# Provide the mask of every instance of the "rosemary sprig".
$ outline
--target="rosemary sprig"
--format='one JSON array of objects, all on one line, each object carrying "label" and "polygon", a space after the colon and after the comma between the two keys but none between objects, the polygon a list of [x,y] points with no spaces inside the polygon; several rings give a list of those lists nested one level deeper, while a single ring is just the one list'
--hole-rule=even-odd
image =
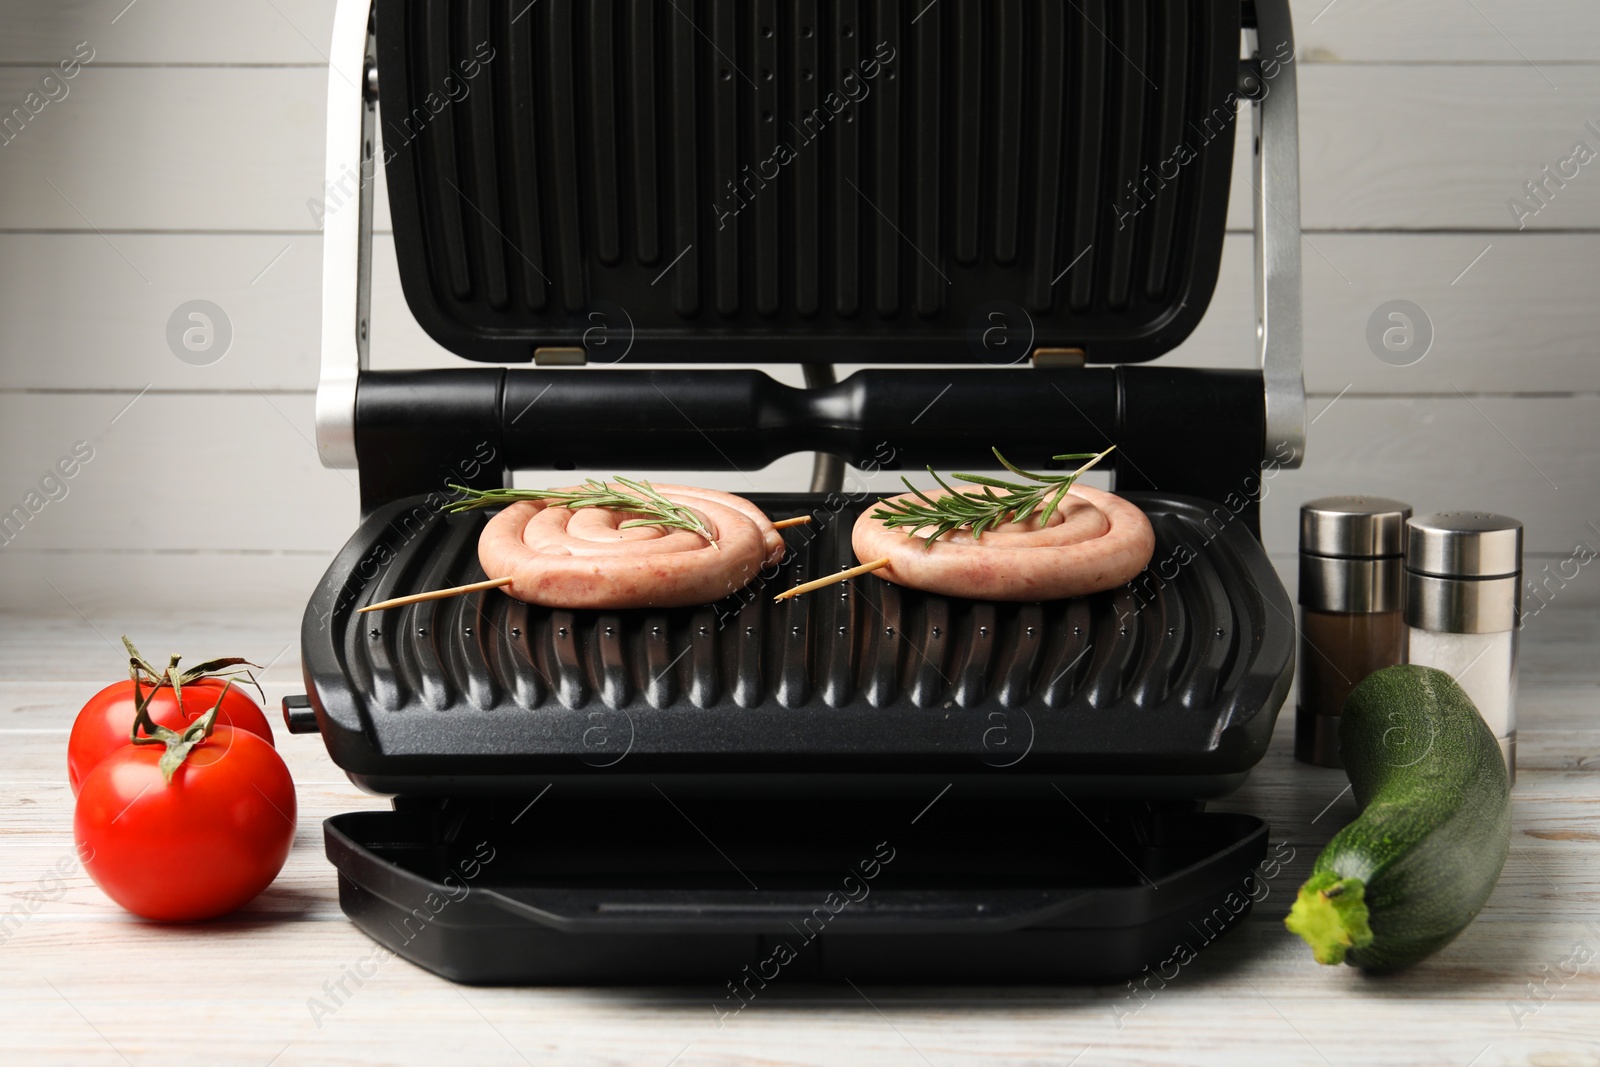
[{"label": "rosemary sprig", "polygon": [[1066,475],[1046,475],[1022,470],[1011,463],[995,448],[990,449],[999,463],[1007,470],[1036,484],[1023,484],[980,475],[956,472],[952,476],[984,488],[979,493],[954,489],[929,466],[927,471],[949,495],[936,499],[927,495],[902,476],[902,481],[917,499],[900,501],[880,499],[880,508],[871,515],[890,529],[906,528],[907,536],[914,536],[919,529],[933,530],[924,540],[929,549],[939,537],[956,530],[970,527],[976,540],[985,532],[1006,521],[1025,522],[1038,511],[1041,525],[1047,524],[1076,480],[1117,447],[1113,445],[1101,453],[1060,454],[1051,458],[1058,461],[1087,460],[1081,467]]},{"label": "rosemary sprig", "polygon": [[448,487],[464,495],[462,499],[448,504],[442,510],[453,513],[500,506],[521,501],[543,501],[571,509],[598,507],[635,514],[642,517],[621,523],[620,529],[653,526],[684,530],[698,534],[716,547],[717,533],[697,513],[666,498],[648,482],[616,477],[613,485],[590,477],[579,490],[533,490],[502,488],[482,490],[452,484]]}]

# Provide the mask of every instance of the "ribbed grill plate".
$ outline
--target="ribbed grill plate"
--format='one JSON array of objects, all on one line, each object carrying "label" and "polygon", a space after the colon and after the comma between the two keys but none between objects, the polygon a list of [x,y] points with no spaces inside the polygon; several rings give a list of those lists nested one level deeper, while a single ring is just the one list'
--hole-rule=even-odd
[{"label": "ribbed grill plate", "polygon": [[794,361],[944,361],[1013,363],[1037,347],[1085,347],[1092,361],[1148,360],[1178,345],[1204,313],[1217,278],[1232,165],[1240,4],[1207,0],[945,0],[929,4],[868,0],[516,0],[377,0],[382,140],[403,289],[420,323],[448,349],[474,360],[528,361],[538,345],[585,346],[591,360]]},{"label": "ribbed grill plate", "polygon": [[1150,570],[1125,588],[1083,599],[998,604],[922,594],[870,577],[774,605],[772,593],[855,563],[848,536],[862,502],[831,510],[821,495],[753,495],[774,518],[813,514],[813,524],[786,531],[792,551],[775,574],[716,604],[691,609],[573,612],[527,606],[497,591],[357,616],[353,610],[376,600],[483,579],[475,551],[483,514],[443,517],[409,499],[370,515],[333,563],[307,608],[302,639],[308,684],[331,754],[344,769],[360,776],[519,776],[632,772],[1033,773],[1138,776],[1238,774],[1261,758],[1292,667],[1292,606],[1260,545],[1226,510],[1188,498],[1129,493],[1152,518],[1159,542]]}]

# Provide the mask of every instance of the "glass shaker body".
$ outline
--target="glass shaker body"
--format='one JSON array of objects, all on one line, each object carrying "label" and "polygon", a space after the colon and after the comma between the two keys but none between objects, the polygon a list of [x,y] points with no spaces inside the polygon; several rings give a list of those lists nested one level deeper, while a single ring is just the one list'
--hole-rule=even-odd
[{"label": "glass shaker body", "polygon": [[1411,509],[1400,501],[1353,496],[1317,499],[1302,506],[1299,594],[1300,634],[1297,661],[1298,686],[1295,755],[1301,761],[1329,767],[1341,767],[1338,738],[1339,715],[1351,690],[1374,671],[1406,661],[1407,628],[1402,610],[1404,525]]},{"label": "glass shaker body", "polygon": [[1515,760],[1518,634],[1520,606],[1522,527],[1515,519],[1484,513],[1455,511],[1411,520],[1406,575],[1410,663],[1434,667],[1451,675],[1467,694],[1498,741],[1511,779],[1515,779]]}]

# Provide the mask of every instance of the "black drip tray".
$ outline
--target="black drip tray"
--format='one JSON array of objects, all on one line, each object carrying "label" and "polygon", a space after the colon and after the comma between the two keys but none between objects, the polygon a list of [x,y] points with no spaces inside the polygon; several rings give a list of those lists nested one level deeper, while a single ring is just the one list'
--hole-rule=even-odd
[{"label": "black drip tray", "polygon": [[308,606],[302,630],[307,689],[334,762],[373,791],[412,794],[516,793],[553,777],[648,781],[662,775],[746,775],[770,779],[809,775],[1071,776],[1075,787],[1128,795],[1211,796],[1233,787],[1262,756],[1289,684],[1293,652],[1292,605],[1260,544],[1226,509],[1184,496],[1131,493],[1155,526],[1158,544],[1150,569],[1126,587],[1090,597],[1033,603],[986,602],[925,594],[870,576],[776,605],[773,593],[855,563],[849,531],[866,502],[830,509],[822,495],[752,495],[775,518],[812,514],[813,524],[784,531],[792,550],[776,573],[715,604],[677,610],[561,611],[526,605],[495,591],[356,617],[355,608],[389,597],[482,580],[475,549],[485,514],[442,516],[409,499],[373,513],[337,556]]},{"label": "black drip tray", "polygon": [[1019,803],[953,787],[948,793],[867,797],[820,794],[807,798],[731,802],[668,794],[622,800],[564,795],[560,786],[523,798],[404,802],[399,811],[339,814],[325,822],[327,853],[339,871],[341,905],[365,932],[409,960],[456,981],[499,984],[706,983],[721,1012],[758,1000],[769,984],[809,982],[980,983],[1074,983],[1118,980],[1187,947],[1197,952],[1248,913],[1254,868],[1264,855],[1267,826],[1249,815],[1202,813],[1194,803],[1120,804],[1074,800],[1047,784]]}]

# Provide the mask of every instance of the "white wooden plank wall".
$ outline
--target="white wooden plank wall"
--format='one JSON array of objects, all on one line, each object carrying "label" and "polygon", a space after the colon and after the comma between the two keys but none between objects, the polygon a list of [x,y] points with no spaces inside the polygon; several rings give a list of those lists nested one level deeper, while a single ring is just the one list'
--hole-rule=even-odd
[{"label": "white wooden plank wall", "polygon": [[[0,0],[0,110],[7,111],[86,40],[94,58],[0,153],[0,511],[20,502],[80,439],[93,447],[92,458],[0,553],[0,609],[91,617],[138,598],[284,606],[299,602],[356,520],[355,475],[321,469],[310,440],[319,322],[320,236],[305,202],[321,193],[325,56],[333,12],[330,0],[211,3],[201,0]],[[1280,560],[1293,556],[1295,508],[1306,497],[1349,490],[1398,494],[1423,509],[1468,505],[1504,510],[1525,520],[1533,570],[1566,559],[1580,542],[1600,548],[1600,300],[1600,167],[1584,166],[1520,232],[1506,202],[1583,140],[1600,151],[1600,54],[1600,10],[1589,0],[1296,0],[1303,149],[1307,376],[1314,420],[1306,469],[1277,477],[1266,505],[1266,544]],[[1197,366],[1248,366],[1252,335],[1248,190],[1239,156],[1222,284],[1206,321],[1175,359]],[[384,368],[449,363],[406,316],[386,235],[378,241],[374,358]],[[1367,350],[1366,321],[1378,304],[1401,297],[1422,305],[1436,328],[1432,352],[1414,367],[1388,367]],[[188,366],[167,351],[164,325],[176,305],[200,297],[224,307],[235,333],[229,354],[212,366]],[[797,487],[809,464],[796,456],[766,471],[715,477],[731,489]],[[1587,568],[1561,595],[1600,601],[1600,579]]]}]

